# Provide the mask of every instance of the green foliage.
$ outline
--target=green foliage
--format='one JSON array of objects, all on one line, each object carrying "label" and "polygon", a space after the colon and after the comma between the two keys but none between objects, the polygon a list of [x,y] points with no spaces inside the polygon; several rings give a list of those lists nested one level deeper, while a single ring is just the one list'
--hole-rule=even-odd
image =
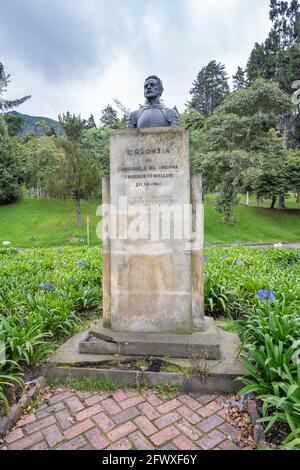
[{"label": "green foliage", "polygon": [[52,193],[52,181],[59,170],[59,163],[62,158],[62,151],[57,147],[56,137],[40,137],[39,139],[33,138],[28,139],[23,145],[23,161],[22,165],[24,174],[24,180],[27,188],[32,196],[34,194],[38,197],[46,197],[47,195]]},{"label": "green foliage", "polygon": [[93,117],[92,113],[87,121],[84,121],[85,125],[85,128],[88,129],[96,128],[97,127],[95,123],[94,116]]},{"label": "green foliage", "polygon": [[[241,331],[242,347],[241,357],[244,362],[244,367],[248,375],[241,379],[246,386],[240,391],[241,394],[254,393],[263,401],[261,422],[267,423],[266,434],[277,421],[287,423],[292,433],[286,441],[287,449],[299,445],[295,435],[300,430],[300,289],[296,280],[299,276],[300,270],[300,261],[299,252],[275,250],[270,252],[268,259],[269,263],[274,266],[275,272],[270,275],[268,284],[270,291],[275,290],[270,299],[261,300],[259,305],[250,304],[246,310],[246,320]],[[276,283],[278,274],[282,281]]]},{"label": "green foliage", "polygon": [[[281,88],[290,96],[293,94],[293,82],[299,79],[300,49],[300,17],[299,4],[298,0],[285,1],[279,0],[271,0],[270,7],[270,18],[273,24],[272,28],[266,41],[262,44],[256,43],[248,61],[247,68],[248,83],[253,83],[258,77],[278,82]],[[281,116],[281,121],[283,132],[283,143],[285,149],[294,144],[296,136],[296,143],[299,147],[300,142],[299,133],[294,133],[295,119],[291,112],[285,111]],[[299,109],[297,117],[299,118]]]},{"label": "green foliage", "polygon": [[228,78],[226,73],[225,66],[218,62],[214,61],[209,62],[209,64],[201,69],[197,76],[197,79],[193,82],[193,86],[190,92],[192,98],[189,104],[194,109],[206,117],[211,115],[216,107],[220,104],[229,92]]},{"label": "green foliage", "polygon": [[242,88],[246,88],[248,85],[245,75],[247,73],[239,66],[237,71],[235,75],[233,77],[233,84],[234,90],[238,90]]},{"label": "green foliage", "polygon": [[68,111],[65,115],[59,117],[60,123],[67,137],[58,138],[58,146],[63,150],[63,154],[60,159],[58,169],[50,181],[49,189],[53,196],[63,198],[71,198],[74,200],[76,207],[77,223],[78,227],[82,227],[81,204],[81,199],[88,199],[99,195],[100,187],[100,174],[95,170],[93,156],[88,153],[83,146],[82,141],[85,128],[85,124],[81,117],[72,115]]},{"label": "green foliage", "polygon": [[[60,136],[64,133],[58,121],[52,119],[47,117],[37,117],[28,115],[14,111],[12,111],[4,116],[11,116],[12,118],[21,119],[22,121],[22,128],[18,134],[19,138],[25,139],[29,136],[34,137],[42,137],[49,134],[54,135]],[[42,128],[39,124],[43,123]]]},{"label": "green foliage", "polygon": [[105,377],[97,378],[93,378],[83,377],[85,378],[51,379],[46,380],[51,387],[57,387],[66,386],[79,391],[85,391],[96,392],[100,391],[107,392],[114,392],[120,389],[121,385],[118,383]]},{"label": "green foliage", "polygon": [[95,128],[84,131],[81,141],[84,148],[91,158],[92,166],[97,173],[102,176],[106,176],[109,175],[110,169],[109,151],[110,137],[114,134],[114,130],[104,127],[103,128],[97,129]]},{"label": "green foliage", "polygon": [[[20,252],[8,250],[6,255],[0,253],[0,340],[5,344],[7,359],[28,365],[38,362],[44,359],[60,340],[66,338],[76,331],[81,320],[93,309],[101,309],[101,270],[99,266],[101,254],[99,249],[67,248],[63,250],[41,250]],[[77,262],[85,259],[87,266],[78,266]]]},{"label": "green foliage", "polygon": [[12,109],[19,106],[29,99],[30,99],[31,96],[24,96],[23,98],[12,100],[5,100],[4,98],[4,94],[6,91],[7,86],[10,82],[10,75],[5,73],[4,67],[2,63],[0,61],[0,112],[4,112]]},{"label": "green foliage", "polygon": [[109,103],[101,112],[100,123],[101,121],[102,126],[107,128],[114,129],[118,129],[119,127],[119,121],[117,112]]},{"label": "green foliage", "polygon": [[18,371],[19,369],[18,364],[12,361],[6,361],[5,364],[0,362],[0,405],[3,401],[7,412],[9,408],[9,401],[5,392],[5,389],[11,388],[13,389],[17,386],[23,388],[24,382],[22,377],[22,373]]},{"label": "green foliage", "polygon": [[13,148],[10,141],[4,119],[0,115],[0,204],[10,203],[19,199],[21,194],[19,183],[21,174],[17,159],[13,156]]},{"label": "green foliage", "polygon": [[235,222],[233,211],[234,206],[237,202],[237,195],[247,189],[256,190],[259,195],[284,195],[289,187],[286,174],[282,171],[285,155],[280,138],[275,130],[276,126],[279,125],[279,114],[292,109],[292,103],[288,95],[282,92],[277,84],[260,79],[248,88],[242,88],[228,95],[216,109],[211,116],[204,121],[203,129],[197,131],[201,146],[196,147],[193,142],[192,165],[193,171],[198,171],[202,173],[208,189],[214,189],[220,194],[215,208],[223,215],[224,224]]},{"label": "green foliage", "polygon": [[21,133],[23,125],[23,120],[21,116],[10,114],[5,114],[4,117],[7,127],[9,136],[12,137],[16,136]]},{"label": "green foliage", "polygon": [[156,393],[161,396],[165,399],[168,400],[174,398],[178,393],[182,385],[178,384],[171,384],[167,382],[163,382],[158,384],[154,387],[155,394]]}]

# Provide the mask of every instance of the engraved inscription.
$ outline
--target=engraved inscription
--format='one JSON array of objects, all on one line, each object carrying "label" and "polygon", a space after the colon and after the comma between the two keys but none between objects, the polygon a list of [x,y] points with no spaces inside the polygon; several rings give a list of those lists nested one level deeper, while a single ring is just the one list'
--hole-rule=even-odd
[{"label": "engraved inscription", "polygon": [[[174,171],[179,170],[178,165],[162,161],[157,161],[157,156],[166,156],[171,154],[171,151],[169,147],[164,148],[159,147],[155,148],[144,148],[126,149],[126,156],[141,157],[138,161],[134,159],[132,164],[127,160],[125,165],[119,169],[123,179],[127,180],[128,184],[132,181],[133,185],[137,188],[145,187],[162,186],[163,182],[174,178]],[[155,159],[151,158],[156,155]]]}]

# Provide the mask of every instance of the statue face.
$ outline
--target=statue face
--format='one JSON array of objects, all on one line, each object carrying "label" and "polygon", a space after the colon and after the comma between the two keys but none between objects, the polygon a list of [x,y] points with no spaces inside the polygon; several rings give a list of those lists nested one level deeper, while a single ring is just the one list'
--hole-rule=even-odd
[{"label": "statue face", "polygon": [[144,85],[144,96],[148,99],[155,98],[159,96],[160,96],[160,91],[158,81],[155,79],[150,79],[146,81]]}]

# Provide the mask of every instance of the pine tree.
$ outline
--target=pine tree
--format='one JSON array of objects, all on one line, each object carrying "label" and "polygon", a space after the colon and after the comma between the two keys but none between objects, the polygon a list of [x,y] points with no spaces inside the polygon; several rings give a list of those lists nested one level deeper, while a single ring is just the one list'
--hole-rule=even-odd
[{"label": "pine tree", "polygon": [[6,91],[7,86],[10,82],[10,75],[6,75],[3,64],[0,61],[0,112],[4,112],[12,109],[19,106],[29,99],[30,99],[31,96],[25,96],[22,98],[14,100],[5,100],[4,98],[4,94]]},{"label": "pine tree", "polygon": [[100,121],[103,127],[111,128],[112,129],[116,129],[120,127],[119,125],[119,121],[117,112],[109,103],[101,112],[101,114]]},{"label": "pine tree", "polygon": [[215,60],[210,62],[207,66],[203,67],[198,74],[197,78],[193,83],[193,87],[190,91],[192,98],[188,105],[205,116],[211,115],[216,107],[220,104],[230,91],[228,83],[228,77],[226,73],[225,66],[220,63],[217,63]]},{"label": "pine tree", "polygon": [[248,87],[247,86],[247,81],[245,77],[246,72],[239,66],[237,72],[233,77],[234,90],[237,90]]},{"label": "pine tree", "polygon": [[[300,61],[300,6],[298,0],[285,1],[279,0],[270,0],[270,18],[273,24],[272,28],[266,41],[262,45],[256,44],[250,56],[247,66],[247,78],[249,83],[253,83],[258,77],[277,81],[282,89],[291,96],[294,92],[293,87],[293,82],[299,79]],[[294,115],[290,112],[283,112],[281,116],[281,125],[283,133],[283,145],[285,149],[296,142],[296,145],[300,145],[300,139],[297,138],[298,134],[297,129],[298,116]]]},{"label": "pine tree", "polygon": [[17,162],[14,157],[12,148],[7,129],[4,120],[2,116],[0,116],[0,204],[6,204],[15,201],[20,198],[21,194],[19,185],[20,171]]}]

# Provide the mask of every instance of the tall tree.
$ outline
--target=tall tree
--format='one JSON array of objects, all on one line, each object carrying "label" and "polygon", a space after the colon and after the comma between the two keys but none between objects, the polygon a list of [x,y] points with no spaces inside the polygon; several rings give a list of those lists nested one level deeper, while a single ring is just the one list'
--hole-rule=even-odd
[{"label": "tall tree", "polygon": [[25,96],[22,98],[17,99],[13,100],[5,100],[4,95],[6,91],[7,87],[7,86],[10,82],[10,74],[6,75],[3,64],[0,61],[0,112],[3,112],[8,111],[14,108],[19,106],[29,99],[30,99],[31,96]]},{"label": "tall tree", "polygon": [[237,90],[248,87],[247,86],[246,73],[239,65],[236,73],[233,77],[233,84],[234,90]]},{"label": "tall tree", "polygon": [[[268,37],[262,45],[255,44],[247,65],[247,79],[251,84],[259,77],[274,80],[278,82],[283,90],[291,96],[293,93],[293,85],[294,81],[299,79],[300,61],[300,6],[298,0],[283,1],[281,0],[270,0],[270,18],[273,24]],[[290,112],[283,112],[281,116],[281,120],[283,131],[283,143],[285,150],[294,142],[291,139],[297,117]],[[300,137],[297,144],[300,145]]]},{"label": "tall tree", "polygon": [[[259,79],[250,87],[233,92],[226,97],[221,105],[217,107],[212,115],[204,121],[201,145],[197,152],[197,157],[193,159],[193,167],[208,177],[210,187],[214,186],[219,192],[216,208],[223,216],[224,223],[235,222],[233,210],[238,195],[251,181],[252,189],[257,176],[272,171],[280,172],[285,155],[280,136],[275,129],[278,125],[280,113],[284,110],[289,110],[292,106],[290,98],[279,87],[276,83]],[[276,194],[281,197],[286,190],[286,183],[276,187]]]},{"label": "tall tree", "polygon": [[34,195],[38,198],[48,197],[49,193],[49,188],[52,184],[52,180],[54,176],[58,171],[59,167],[59,153],[61,158],[62,150],[58,149],[56,136],[46,136],[42,137],[33,137],[27,140],[23,145],[24,160],[23,164],[24,174],[24,181],[30,195]]},{"label": "tall tree", "polygon": [[20,180],[20,169],[17,161],[14,156],[12,147],[4,119],[0,115],[0,204],[6,204],[15,201],[21,197],[21,192],[19,184]]},{"label": "tall tree", "polygon": [[188,105],[205,116],[210,116],[214,110],[223,100],[229,93],[230,91],[228,83],[228,77],[224,65],[213,60],[206,66],[201,69],[196,79],[193,83],[193,87],[190,91],[192,98]]},{"label": "tall tree", "polygon": [[101,111],[100,121],[103,127],[106,127],[112,129],[117,129],[120,127],[119,124],[118,114],[116,110],[109,104]]},{"label": "tall tree", "polygon": [[70,197],[74,200],[76,208],[77,224],[80,228],[82,226],[81,205],[81,199],[85,199],[89,198],[94,190],[95,186],[100,187],[99,180],[94,170],[90,156],[84,148],[82,144],[82,139],[85,128],[84,121],[78,116],[72,115],[68,112],[59,117],[60,124],[65,133],[65,136],[57,139],[57,143],[64,153],[60,156],[59,166],[49,186],[49,192],[58,197]]}]

